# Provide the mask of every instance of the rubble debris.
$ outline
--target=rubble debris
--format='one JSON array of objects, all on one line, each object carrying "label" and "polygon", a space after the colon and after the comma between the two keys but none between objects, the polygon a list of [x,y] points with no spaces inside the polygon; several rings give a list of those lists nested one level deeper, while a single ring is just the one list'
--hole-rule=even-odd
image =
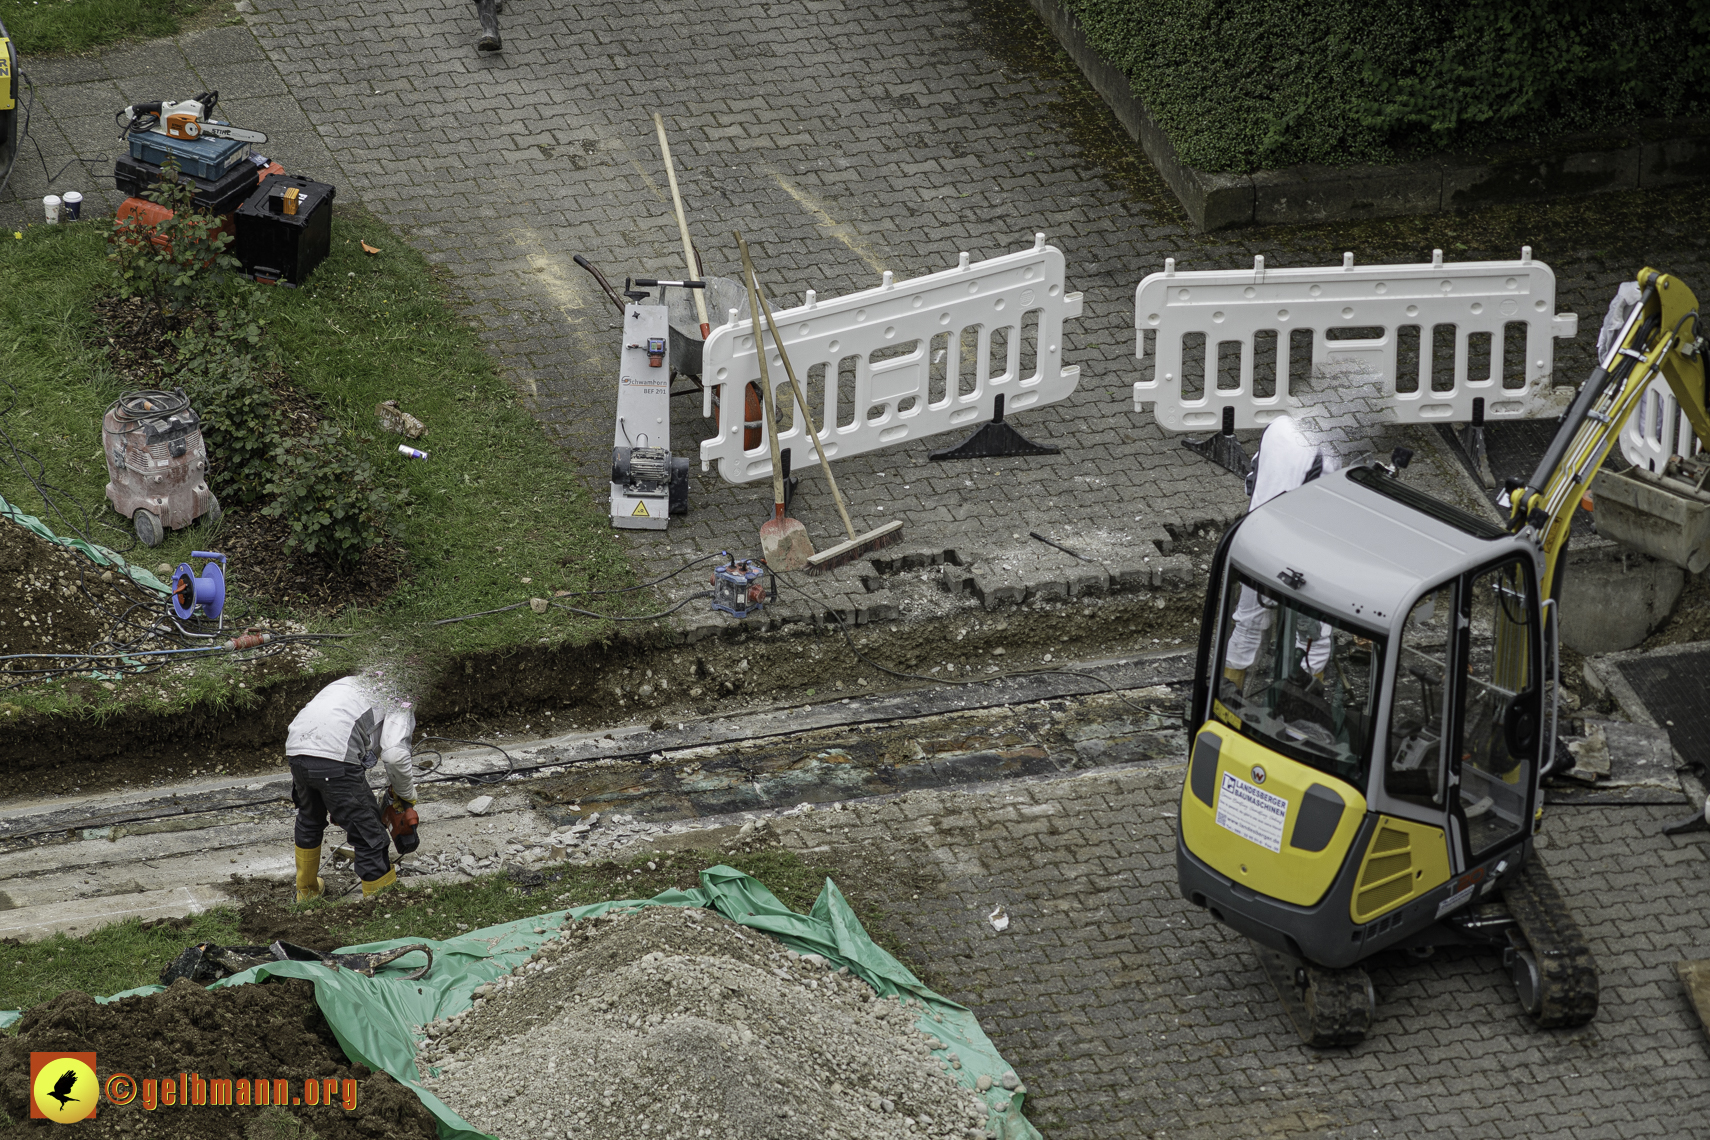
[{"label": "rubble debris", "polygon": [[868,985],[815,955],[798,955],[705,909],[658,906],[574,922],[507,976],[477,988],[473,1008],[424,1027],[417,1062],[425,1086],[477,1128],[501,1133],[509,1140],[618,1140],[643,1135],[682,1135],[734,1140],[783,1140],[806,1136],[867,1140],[921,1136],[971,1140],[986,1137],[988,1106],[931,1053],[933,1038],[914,1029],[914,1011],[893,999],[879,999]]},{"label": "rubble debris", "polygon": [[493,803],[493,796],[483,795],[475,798],[468,802],[466,809],[471,815],[484,815]]},{"label": "rubble debris", "polygon": [[1677,961],[1674,970],[1686,989],[1688,997],[1697,1013],[1702,1027],[1710,1034],[1710,959]]},{"label": "rubble debris", "polygon": [[375,412],[379,425],[383,430],[397,434],[401,434],[411,439],[418,439],[426,433],[425,424],[416,417],[400,408],[395,398],[378,403],[375,407]]}]

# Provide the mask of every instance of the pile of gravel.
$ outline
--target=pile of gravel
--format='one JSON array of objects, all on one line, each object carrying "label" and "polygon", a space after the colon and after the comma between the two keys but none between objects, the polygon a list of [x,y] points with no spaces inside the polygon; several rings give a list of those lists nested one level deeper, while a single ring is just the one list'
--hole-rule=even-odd
[{"label": "pile of gravel", "polygon": [[987,1106],[930,1052],[939,1043],[913,1028],[919,1010],[894,998],[879,999],[867,984],[815,955],[799,955],[708,910],[657,906],[570,924],[510,975],[477,989],[473,1008],[424,1029],[429,1040],[416,1059],[425,1086],[472,1124],[507,1140],[872,1140],[925,1137],[967,1140],[986,1137]]}]

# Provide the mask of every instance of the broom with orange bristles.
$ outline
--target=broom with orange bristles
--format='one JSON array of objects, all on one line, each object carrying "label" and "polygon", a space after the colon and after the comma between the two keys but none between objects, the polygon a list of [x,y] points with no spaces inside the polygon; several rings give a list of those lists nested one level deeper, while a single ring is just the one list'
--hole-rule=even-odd
[{"label": "broom with orange bristles", "polygon": [[839,490],[820,439],[819,431],[774,320],[769,301],[747,261],[747,252],[744,246],[744,258],[766,322],[795,396],[804,416],[806,431],[812,441],[831,490],[849,539],[807,558],[806,569],[809,574],[820,574],[863,557],[873,552],[901,541],[903,524],[899,519],[860,535],[856,534],[844,500]]}]

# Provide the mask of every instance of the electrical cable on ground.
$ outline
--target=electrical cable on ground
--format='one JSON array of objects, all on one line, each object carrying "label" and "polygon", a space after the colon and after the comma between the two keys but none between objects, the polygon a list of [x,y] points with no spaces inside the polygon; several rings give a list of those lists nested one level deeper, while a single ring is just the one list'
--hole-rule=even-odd
[{"label": "electrical cable on ground", "polygon": [[[507,771],[502,775],[473,774],[451,777],[442,777],[422,782],[446,782],[458,780],[470,780],[477,783],[499,783],[509,779],[517,770],[515,759],[502,747],[486,741],[449,738],[438,736],[423,736],[421,740],[464,744],[495,749],[503,755],[508,765]],[[440,756],[443,762],[443,756],[436,750],[429,750]]]}]

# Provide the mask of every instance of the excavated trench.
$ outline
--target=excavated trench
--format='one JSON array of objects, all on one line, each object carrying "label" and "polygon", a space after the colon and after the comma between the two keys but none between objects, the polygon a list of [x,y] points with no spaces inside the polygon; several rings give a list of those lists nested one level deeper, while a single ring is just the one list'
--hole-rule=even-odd
[{"label": "excavated trench", "polygon": [[[757,618],[709,631],[657,630],[589,645],[529,645],[453,659],[418,704],[419,722],[428,734],[482,739],[547,730],[570,731],[649,721],[659,728],[673,720],[744,711],[766,701],[862,694],[944,681],[989,679],[1009,671],[1052,668],[1057,663],[1193,645],[1201,613],[1201,590],[1186,586],[980,609],[970,605],[925,620],[865,622],[846,632],[834,622]],[[278,771],[284,764],[280,750],[288,722],[328,678],[295,674],[252,689],[243,705],[141,713],[102,722],[10,715],[0,725],[0,797],[55,795],[75,789],[88,792],[197,774]],[[929,680],[894,676],[886,668]]]}]

